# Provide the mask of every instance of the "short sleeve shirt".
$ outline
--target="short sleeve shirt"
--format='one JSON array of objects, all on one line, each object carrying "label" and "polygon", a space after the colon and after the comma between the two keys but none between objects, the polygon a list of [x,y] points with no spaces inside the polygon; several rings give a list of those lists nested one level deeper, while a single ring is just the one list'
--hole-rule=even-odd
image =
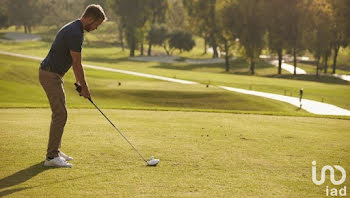
[{"label": "short sleeve shirt", "polygon": [[45,59],[41,63],[41,68],[46,69],[44,68],[49,68],[49,71],[57,73],[63,75],[69,70],[72,64],[72,59],[70,51],[79,52],[79,54],[82,50],[82,45],[84,36],[83,25],[80,20],[76,20],[67,24],[60,29],[57,34],[49,52]]}]

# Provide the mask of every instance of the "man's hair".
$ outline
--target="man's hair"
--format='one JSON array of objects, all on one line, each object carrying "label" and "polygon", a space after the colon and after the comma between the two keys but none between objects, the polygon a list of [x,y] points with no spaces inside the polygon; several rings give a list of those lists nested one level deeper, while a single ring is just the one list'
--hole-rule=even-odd
[{"label": "man's hair", "polygon": [[83,14],[82,17],[85,18],[91,17],[95,19],[96,20],[103,19],[101,20],[106,21],[107,19],[107,18],[102,7],[99,5],[95,4],[92,4],[88,5]]}]

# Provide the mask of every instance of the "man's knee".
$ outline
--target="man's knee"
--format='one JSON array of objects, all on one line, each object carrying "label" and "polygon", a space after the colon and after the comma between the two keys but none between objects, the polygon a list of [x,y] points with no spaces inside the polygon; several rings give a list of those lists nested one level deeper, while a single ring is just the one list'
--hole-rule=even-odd
[{"label": "man's knee", "polygon": [[67,110],[65,109],[63,109],[52,113],[52,121],[56,123],[63,124],[63,126],[66,122],[68,117]]}]

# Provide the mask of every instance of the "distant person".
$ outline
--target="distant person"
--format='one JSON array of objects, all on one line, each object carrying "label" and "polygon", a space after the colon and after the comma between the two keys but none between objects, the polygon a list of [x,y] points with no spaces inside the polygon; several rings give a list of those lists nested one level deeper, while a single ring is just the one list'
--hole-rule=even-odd
[{"label": "distant person", "polygon": [[76,81],[76,83],[80,85],[82,89],[80,95],[86,98],[90,98],[90,94],[88,86],[85,80],[84,70],[81,63],[81,54],[84,35],[84,30],[88,32],[95,30],[103,22],[107,20],[105,13],[100,5],[90,4],[85,10],[83,14],[80,18],[65,25],[59,30],[48,54],[44,60],[41,63],[39,71],[39,80],[48,98],[52,112],[49,137],[46,158],[44,165],[46,166],[63,167],[72,167],[72,164],[66,162],[73,159],[60,150],[62,137],[67,119],[67,114],[65,94],[63,84],[63,77],[72,65]]},{"label": "distant person", "polygon": [[302,106],[302,102],[303,92],[303,88],[301,88],[299,94],[300,108],[301,110]]}]

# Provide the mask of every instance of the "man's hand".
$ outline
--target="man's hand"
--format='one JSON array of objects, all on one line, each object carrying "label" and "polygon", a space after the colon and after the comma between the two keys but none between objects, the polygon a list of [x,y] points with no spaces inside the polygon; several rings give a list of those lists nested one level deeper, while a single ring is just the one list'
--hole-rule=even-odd
[{"label": "man's hand", "polygon": [[79,94],[79,95],[89,99],[91,99],[90,93],[88,87],[86,86],[85,85],[86,89],[84,92],[85,93],[81,93],[83,92],[83,90],[82,86],[78,85],[80,84],[76,82],[76,83],[73,84],[76,86],[76,90]]},{"label": "man's hand", "polygon": [[82,86],[82,88],[80,94],[82,96],[86,98],[91,98],[89,90],[87,84],[86,86]]}]

